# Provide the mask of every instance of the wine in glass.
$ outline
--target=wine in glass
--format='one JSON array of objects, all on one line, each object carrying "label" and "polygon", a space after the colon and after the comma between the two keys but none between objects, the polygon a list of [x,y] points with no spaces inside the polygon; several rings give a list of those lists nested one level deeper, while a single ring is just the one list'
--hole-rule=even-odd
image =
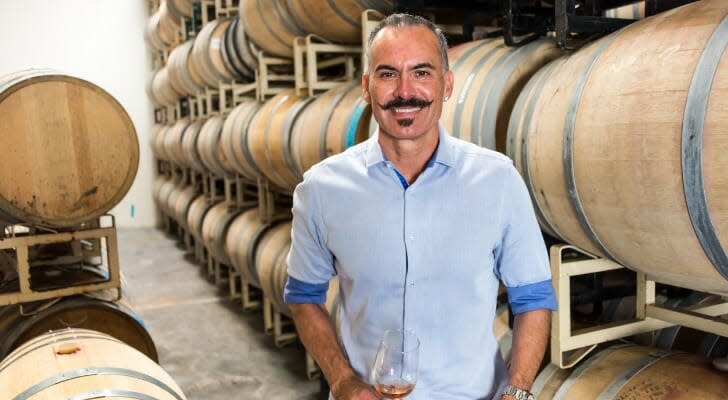
[{"label": "wine in glass", "polygon": [[404,398],[412,392],[416,384],[420,341],[412,330],[386,330],[380,343],[379,347],[371,373],[371,377],[376,390],[384,397],[390,399],[397,399]]}]

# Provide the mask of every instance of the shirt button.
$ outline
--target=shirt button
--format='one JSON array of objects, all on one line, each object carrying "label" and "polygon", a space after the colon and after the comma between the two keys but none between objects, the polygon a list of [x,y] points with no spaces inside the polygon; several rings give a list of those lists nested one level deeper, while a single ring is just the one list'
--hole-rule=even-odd
[{"label": "shirt button", "polygon": [[410,241],[414,241],[414,235],[410,235],[409,238]]},{"label": "shirt button", "polygon": [[415,286],[415,284],[416,283],[412,282],[408,285],[412,288],[416,287]]}]

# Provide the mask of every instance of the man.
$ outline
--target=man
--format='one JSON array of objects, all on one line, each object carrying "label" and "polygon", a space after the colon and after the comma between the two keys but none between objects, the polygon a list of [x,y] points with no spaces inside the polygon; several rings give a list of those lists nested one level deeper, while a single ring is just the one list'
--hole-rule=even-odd
[{"label": "man", "polygon": [[[381,335],[387,329],[413,329],[421,341],[418,382],[408,400],[525,398],[539,368],[548,338],[550,312],[555,306],[545,248],[525,186],[508,157],[450,137],[438,123],[444,103],[453,91],[453,75],[447,64],[447,44],[441,31],[425,19],[400,13],[386,18],[370,35],[369,72],[362,77],[363,97],[370,103],[380,129],[371,139],[312,167],[294,193],[292,245],[288,260],[289,274],[285,295],[302,341],[322,369],[335,399],[381,399],[368,378]],[[511,363],[506,370],[492,331],[499,278],[506,285],[515,318]],[[341,309],[339,339],[323,304],[329,279],[339,276]]]}]

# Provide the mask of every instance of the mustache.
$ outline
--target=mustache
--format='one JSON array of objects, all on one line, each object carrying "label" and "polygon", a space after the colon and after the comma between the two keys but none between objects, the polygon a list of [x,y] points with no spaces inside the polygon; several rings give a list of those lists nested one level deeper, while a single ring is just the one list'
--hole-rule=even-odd
[{"label": "mustache", "polygon": [[387,110],[394,108],[411,107],[423,108],[428,107],[432,104],[434,100],[429,101],[421,98],[414,97],[407,99],[402,98],[398,97],[398,98],[384,104],[379,104],[380,108]]}]

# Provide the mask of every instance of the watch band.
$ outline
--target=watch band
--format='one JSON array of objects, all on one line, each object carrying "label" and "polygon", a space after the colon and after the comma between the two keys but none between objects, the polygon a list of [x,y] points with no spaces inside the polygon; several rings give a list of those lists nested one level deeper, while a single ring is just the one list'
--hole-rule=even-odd
[{"label": "watch band", "polygon": [[519,400],[535,400],[533,394],[528,391],[509,384],[505,388],[502,395],[510,395]]}]

